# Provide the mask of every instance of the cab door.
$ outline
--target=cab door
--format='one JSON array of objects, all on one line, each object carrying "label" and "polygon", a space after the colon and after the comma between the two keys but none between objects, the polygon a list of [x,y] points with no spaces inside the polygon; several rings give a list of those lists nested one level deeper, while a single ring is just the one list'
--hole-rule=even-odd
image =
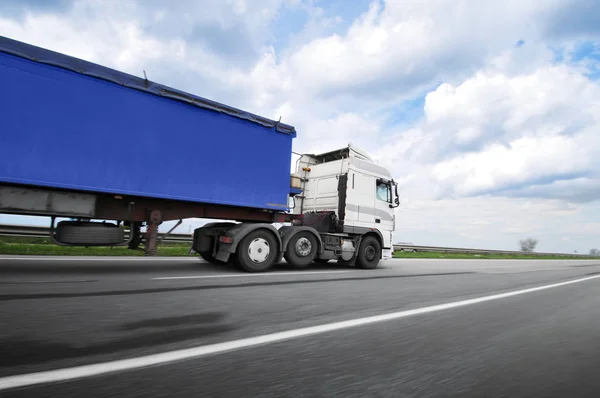
[{"label": "cab door", "polygon": [[344,226],[349,227],[367,228],[370,229],[375,228],[374,208],[375,192],[375,177],[354,170],[351,170],[348,175],[347,190],[347,195],[345,201],[345,217]]},{"label": "cab door", "polygon": [[385,248],[390,248],[392,245],[392,235],[395,225],[393,202],[393,194],[391,181],[380,179],[376,179],[375,195],[374,218],[375,226],[381,233],[383,237],[383,243]]}]

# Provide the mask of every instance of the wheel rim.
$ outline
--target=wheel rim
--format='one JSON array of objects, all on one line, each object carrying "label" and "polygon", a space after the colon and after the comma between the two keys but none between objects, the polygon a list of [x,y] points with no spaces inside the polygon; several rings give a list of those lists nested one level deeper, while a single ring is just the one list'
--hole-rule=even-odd
[{"label": "wheel rim", "polygon": [[269,244],[265,239],[261,238],[255,238],[250,244],[248,248],[248,255],[251,261],[255,263],[260,263],[265,261],[268,257],[270,253],[270,248]]},{"label": "wheel rim", "polygon": [[374,246],[373,245],[369,245],[366,247],[365,254],[368,261],[372,261],[375,260],[376,256],[376,251]]},{"label": "wheel rim", "polygon": [[310,241],[310,240],[305,237],[302,237],[296,241],[295,247],[295,251],[297,255],[301,257],[305,257],[309,255],[311,253],[312,249],[312,245]]}]

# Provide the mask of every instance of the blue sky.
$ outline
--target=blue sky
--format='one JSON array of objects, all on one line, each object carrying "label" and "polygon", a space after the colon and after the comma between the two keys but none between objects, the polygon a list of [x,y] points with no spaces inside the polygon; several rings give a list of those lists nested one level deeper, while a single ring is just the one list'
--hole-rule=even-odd
[{"label": "blue sky", "polygon": [[[540,240],[539,250],[584,252],[600,246],[597,231],[600,226],[598,207],[600,155],[600,5],[594,0],[539,2],[465,0],[458,2],[279,0],[129,1],[111,2],[58,0],[0,1],[0,34],[82,58],[141,76],[144,69],[152,80],[273,118],[295,125],[299,133],[293,150],[310,152],[337,148],[351,142],[366,149],[401,182],[402,206],[397,210],[398,228],[394,239],[424,244],[514,249],[519,239],[532,235]],[[182,229],[186,231],[203,221],[190,219]],[[15,220],[0,216],[0,222]]]}]

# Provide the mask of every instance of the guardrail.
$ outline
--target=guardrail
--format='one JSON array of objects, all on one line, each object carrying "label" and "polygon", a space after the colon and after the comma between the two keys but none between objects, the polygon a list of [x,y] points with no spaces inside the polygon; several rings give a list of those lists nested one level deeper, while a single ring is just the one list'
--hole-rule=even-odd
[{"label": "guardrail", "polygon": [[[45,238],[49,236],[50,231],[49,227],[28,226],[14,225],[0,225],[0,236],[11,236],[26,237]],[[192,242],[192,234],[175,234],[173,233],[164,238],[164,242],[183,243]],[[159,238],[164,237],[165,234],[159,233]]]},{"label": "guardrail", "polygon": [[[517,254],[521,255],[526,253],[519,251],[493,250],[487,249],[454,248],[450,247],[426,246],[407,244],[394,244],[394,251],[417,252],[432,252],[482,255],[495,254],[505,255],[508,254]],[[26,226],[13,225],[0,225],[0,236],[41,237],[39,238],[49,237],[49,227]],[[191,243],[192,239],[192,234],[176,234],[172,233],[163,240],[166,242]],[[586,254],[550,253],[531,252],[530,254],[542,257],[547,256],[560,256],[571,257],[575,256],[584,258],[590,256]],[[159,234],[160,238],[165,234]]]},{"label": "guardrail", "polygon": [[519,254],[517,255],[529,254],[542,257],[546,256],[583,257],[591,257],[587,254],[553,253],[533,252],[511,251],[502,250],[480,249],[458,248],[430,246],[425,246],[402,244],[394,244],[394,251],[417,252],[437,252],[446,253],[469,254],[478,254],[482,255],[497,254],[501,255],[512,254]]}]

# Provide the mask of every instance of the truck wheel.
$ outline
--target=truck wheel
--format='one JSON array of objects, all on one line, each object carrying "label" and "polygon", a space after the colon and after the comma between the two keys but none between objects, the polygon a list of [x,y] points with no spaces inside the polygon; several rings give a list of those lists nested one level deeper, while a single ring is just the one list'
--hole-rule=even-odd
[{"label": "truck wheel", "polygon": [[280,264],[283,259],[284,255],[283,253],[279,253],[275,261],[275,265],[278,264]]},{"label": "truck wheel", "polygon": [[377,267],[379,263],[380,259],[381,251],[381,247],[378,240],[373,236],[365,236],[362,240],[360,246],[359,251],[357,255],[357,267],[364,269],[373,269]]},{"label": "truck wheel", "polygon": [[248,272],[263,272],[268,270],[273,266],[278,255],[278,251],[277,242],[274,236],[270,232],[263,230],[257,230],[250,233],[242,239],[237,248],[236,254],[237,262],[242,269]]},{"label": "truck wheel", "polygon": [[316,238],[313,234],[307,231],[301,231],[292,237],[288,243],[284,256],[286,261],[295,268],[305,268],[313,262],[316,256],[318,247]]}]

